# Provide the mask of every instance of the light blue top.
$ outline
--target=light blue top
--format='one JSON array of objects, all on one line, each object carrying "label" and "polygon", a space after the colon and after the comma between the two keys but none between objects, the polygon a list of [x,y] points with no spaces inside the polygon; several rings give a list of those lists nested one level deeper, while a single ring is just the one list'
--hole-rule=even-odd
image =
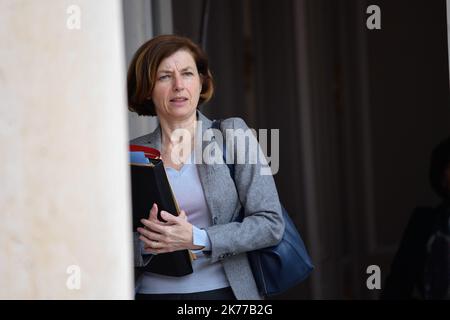
[{"label": "light blue top", "polygon": [[[194,272],[189,275],[181,277],[173,277],[160,275],[147,272],[143,275],[137,292],[147,294],[182,293],[188,293],[212,290],[230,286],[221,263],[218,261],[212,264],[210,256],[206,255],[200,250],[193,251],[198,258],[192,262]],[[194,226],[193,231],[194,244],[206,247],[202,250],[210,250],[211,246],[207,233],[202,229],[212,225],[211,216],[205,198],[203,189],[198,174],[197,168],[192,156],[190,163],[184,164],[182,168],[178,171],[172,168],[166,168],[166,172],[172,189],[177,200],[180,209],[185,211],[189,222]]]}]

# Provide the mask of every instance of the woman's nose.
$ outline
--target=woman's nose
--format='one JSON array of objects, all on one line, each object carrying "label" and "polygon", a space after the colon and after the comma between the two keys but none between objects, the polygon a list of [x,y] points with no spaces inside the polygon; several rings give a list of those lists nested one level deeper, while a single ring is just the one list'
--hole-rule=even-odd
[{"label": "woman's nose", "polygon": [[176,74],[174,77],[174,84],[173,82],[174,91],[180,91],[184,89],[184,85],[183,80],[181,76],[182,75]]}]

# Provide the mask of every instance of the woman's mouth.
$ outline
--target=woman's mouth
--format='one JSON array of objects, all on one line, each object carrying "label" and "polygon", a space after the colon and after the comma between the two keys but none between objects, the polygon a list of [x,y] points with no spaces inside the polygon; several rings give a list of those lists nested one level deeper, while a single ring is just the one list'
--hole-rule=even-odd
[{"label": "woman's mouth", "polygon": [[177,97],[173,98],[169,100],[172,105],[178,106],[182,106],[186,104],[188,100],[188,98],[184,97]]}]

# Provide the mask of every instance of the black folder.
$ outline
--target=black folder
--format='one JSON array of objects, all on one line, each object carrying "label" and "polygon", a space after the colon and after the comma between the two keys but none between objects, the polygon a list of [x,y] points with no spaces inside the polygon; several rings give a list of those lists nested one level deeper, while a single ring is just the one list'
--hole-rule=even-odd
[{"label": "black folder", "polygon": [[[175,215],[179,215],[179,209],[168,180],[162,160],[158,159],[149,159],[149,163],[130,163],[131,175],[132,206],[133,220],[133,231],[143,226],[140,220],[144,218],[148,218],[153,203],[156,203],[158,207],[158,219],[164,221],[160,215],[162,210]],[[192,273],[192,257],[189,250],[182,250],[174,252],[154,255],[148,265],[143,267],[145,271],[163,275],[180,277]]]}]

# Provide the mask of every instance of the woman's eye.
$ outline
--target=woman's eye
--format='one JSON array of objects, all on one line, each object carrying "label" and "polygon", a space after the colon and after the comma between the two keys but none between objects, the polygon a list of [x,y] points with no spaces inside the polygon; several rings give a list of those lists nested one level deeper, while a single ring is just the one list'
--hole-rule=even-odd
[{"label": "woman's eye", "polygon": [[188,76],[193,76],[193,72],[184,72],[183,75]]},{"label": "woman's eye", "polygon": [[170,75],[164,75],[162,76],[161,76],[157,79],[160,80],[165,80],[170,79]]}]

